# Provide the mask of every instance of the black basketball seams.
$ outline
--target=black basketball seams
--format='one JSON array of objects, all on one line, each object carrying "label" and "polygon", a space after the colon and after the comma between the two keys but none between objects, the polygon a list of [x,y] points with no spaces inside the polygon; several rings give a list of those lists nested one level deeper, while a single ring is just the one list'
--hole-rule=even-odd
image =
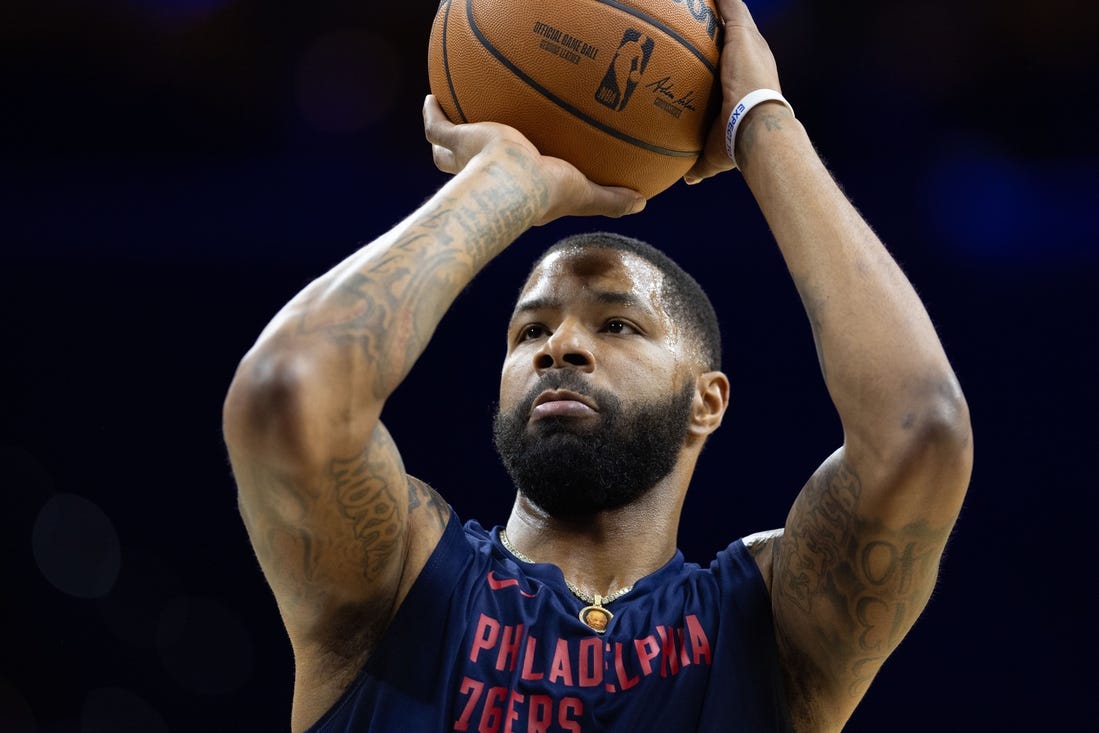
[{"label": "black basketball seams", "polygon": [[452,6],[452,0],[443,0],[446,4],[446,9],[444,13],[441,42],[442,50],[442,58],[444,69],[444,74],[447,81],[447,85],[452,99],[457,110],[458,115],[462,123],[468,122],[455,89],[453,79],[450,71],[449,58],[447,51],[447,32],[450,10]]},{"label": "black basketball seams", "polygon": [[[470,28],[480,45],[512,73],[519,80],[555,105],[581,121],[629,145],[660,155],[676,158],[698,157],[702,150],[679,150],[657,146],[629,135],[592,117],[551,92],[521,70],[488,39],[478,25],[473,13],[473,0],[465,0],[467,17]],[[699,50],[665,25],[632,8],[610,0],[594,0],[600,4],[607,5],[637,18],[673,39],[699,59],[711,73],[716,75],[716,69]],[[448,5],[447,15],[444,19],[443,58],[447,81],[460,114],[461,106],[449,69],[446,50],[446,23],[450,9]]]}]

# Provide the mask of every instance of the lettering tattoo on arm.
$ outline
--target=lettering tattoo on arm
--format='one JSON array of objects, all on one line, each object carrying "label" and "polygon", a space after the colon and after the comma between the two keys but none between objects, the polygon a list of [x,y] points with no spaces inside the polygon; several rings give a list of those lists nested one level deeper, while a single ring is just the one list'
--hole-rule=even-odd
[{"label": "lettering tattoo on arm", "polygon": [[354,537],[359,541],[358,552],[362,559],[363,576],[369,581],[381,576],[385,565],[398,546],[401,519],[398,508],[398,496],[388,477],[394,474],[387,469],[388,458],[371,460],[375,450],[367,449],[363,455],[348,459],[334,459],[329,467],[336,504],[342,517],[352,525]]},{"label": "lettering tattoo on arm", "polygon": [[849,695],[861,695],[891,651],[898,645],[927,601],[938,573],[938,563],[949,529],[937,530],[920,521],[897,530],[859,515],[864,489],[857,473],[845,462],[839,459],[817,473],[794,503],[799,519],[788,527],[777,553],[776,591],[807,618],[820,648],[841,667],[850,682]]},{"label": "lettering tattoo on arm", "polygon": [[404,481],[403,467],[388,432],[379,424],[366,448],[355,456],[331,458],[326,469],[313,483],[294,481],[257,466],[252,483],[265,499],[267,511],[241,502],[241,513],[256,542],[257,553],[269,568],[278,567],[278,582],[287,600],[310,602],[348,574],[357,575],[368,583],[378,581],[386,570],[386,563],[400,548],[401,524],[405,519],[401,502],[406,501],[403,491],[394,484],[394,476]]}]

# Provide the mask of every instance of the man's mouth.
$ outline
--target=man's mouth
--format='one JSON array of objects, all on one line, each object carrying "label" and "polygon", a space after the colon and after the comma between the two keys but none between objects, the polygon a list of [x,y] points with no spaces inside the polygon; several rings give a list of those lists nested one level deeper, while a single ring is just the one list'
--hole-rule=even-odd
[{"label": "man's mouth", "polygon": [[553,417],[557,418],[568,417],[589,417],[598,413],[598,407],[592,399],[586,396],[569,390],[558,389],[544,391],[535,399],[530,414],[530,421]]}]

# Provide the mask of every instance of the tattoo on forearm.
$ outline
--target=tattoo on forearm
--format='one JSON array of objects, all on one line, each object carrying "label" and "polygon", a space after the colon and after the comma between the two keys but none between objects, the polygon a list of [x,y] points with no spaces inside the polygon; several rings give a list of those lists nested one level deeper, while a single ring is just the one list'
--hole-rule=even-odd
[{"label": "tattoo on forearm", "polygon": [[498,185],[480,190],[470,200],[445,202],[423,216],[414,228],[390,246],[385,255],[368,260],[362,269],[341,275],[339,285],[320,300],[307,306],[299,323],[299,333],[309,334],[322,333],[337,343],[353,343],[374,372],[373,392],[380,398],[392,392],[414,363],[451,301],[481,267],[529,225],[535,208],[512,173],[499,165],[485,170]]},{"label": "tattoo on forearm", "polygon": [[791,116],[789,111],[785,107],[779,108],[773,109],[758,109],[751,122],[740,134],[736,154],[738,166],[743,169],[751,163],[751,154],[755,147],[762,129],[768,132],[781,131]]},{"label": "tattoo on forearm", "polygon": [[862,487],[859,477],[841,460],[819,472],[800,495],[793,510],[800,516],[783,537],[776,570],[776,590],[807,616],[822,616],[819,643],[829,650],[831,659],[842,660],[854,680],[851,694],[861,694],[887,656],[911,626],[927,598],[936,577],[939,557],[948,530],[935,530],[920,522],[897,530],[859,518]]},{"label": "tattoo on forearm", "polygon": [[354,345],[374,369],[374,396],[383,397],[393,390],[420,352],[435,321],[428,321],[429,305],[450,289],[463,267],[456,252],[450,249],[435,249],[421,245],[424,233],[410,234],[394,244],[390,252],[370,264],[367,269],[346,274],[332,294],[321,304],[307,308],[299,325],[300,333],[322,333],[336,343]]}]

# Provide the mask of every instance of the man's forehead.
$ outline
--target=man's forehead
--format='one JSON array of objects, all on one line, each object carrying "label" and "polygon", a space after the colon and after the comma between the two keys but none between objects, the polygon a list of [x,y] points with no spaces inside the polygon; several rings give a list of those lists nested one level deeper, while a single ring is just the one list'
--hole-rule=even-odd
[{"label": "man's forehead", "polygon": [[589,248],[585,249],[565,249],[550,253],[533,269],[520,294],[518,306],[525,300],[533,298],[545,298],[555,293],[559,294],[566,281],[573,281],[584,289],[618,292],[629,292],[654,307],[658,306],[663,282],[663,274],[655,265],[632,253],[608,248]]}]

